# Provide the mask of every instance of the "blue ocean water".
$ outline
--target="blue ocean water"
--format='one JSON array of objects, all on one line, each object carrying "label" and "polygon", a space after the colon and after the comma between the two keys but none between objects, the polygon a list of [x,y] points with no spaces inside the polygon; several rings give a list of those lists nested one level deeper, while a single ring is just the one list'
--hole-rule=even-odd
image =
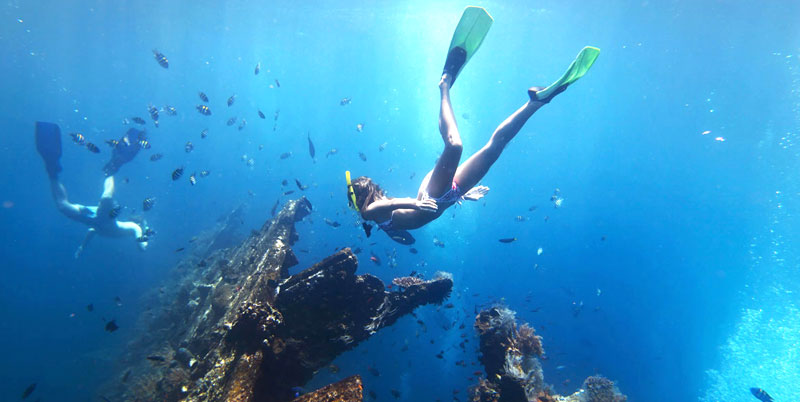
[{"label": "blue ocean water", "polygon": [[[482,182],[492,189],[484,200],[454,208],[416,234],[418,255],[379,234],[365,240],[345,200],[344,170],[373,177],[393,196],[412,196],[443,148],[437,127],[439,77],[451,35],[466,2],[363,2],[66,2],[9,1],[0,6],[0,43],[6,60],[0,66],[0,110],[5,131],[0,149],[3,279],[0,283],[0,396],[15,401],[29,384],[38,383],[32,399],[91,401],[136,332],[137,317],[147,308],[142,297],[162,285],[191,238],[236,206],[246,204],[245,231],[262,226],[274,202],[305,194],[314,206],[314,213],[298,226],[301,270],[343,246],[364,248],[359,269],[387,280],[416,270],[430,277],[438,270],[454,273],[453,309],[427,305],[416,312],[424,327],[408,316],[337,359],[338,373],[323,371],[305,387],[312,389],[357,372],[380,400],[426,400],[464,400],[478,363],[472,322],[477,307],[502,301],[541,335],[549,359],[543,362],[545,378],[560,393],[574,393],[585,377],[598,373],[611,378],[632,401],[753,401],[749,387],[762,387],[778,401],[800,400],[797,228],[800,185],[797,142],[800,131],[800,4],[792,2],[683,2],[478,1],[496,20],[481,49],[463,70],[451,94],[467,156],[482,147],[496,126],[527,100],[526,88],[553,82],[585,44],[603,50],[589,74],[533,116]],[[57,122],[64,134],[61,178],[74,202],[93,205],[102,193],[102,167],[111,152],[103,141],[121,136],[129,127],[122,119],[144,117],[152,146],[119,171],[115,198],[123,206],[122,217],[141,215],[141,200],[155,196],[156,206],[144,216],[157,233],[144,253],[129,239],[95,238],[78,260],[72,257],[87,229],[57,212],[33,136],[34,121]],[[147,104],[176,107],[177,116],[162,115],[157,129],[148,118]],[[78,131],[102,149],[94,155],[65,136]],[[209,94],[212,116],[197,114],[198,90]],[[153,48],[168,56],[170,69],[163,69],[153,58]],[[192,187],[186,177],[203,169],[212,173]],[[385,258],[381,267],[367,261],[369,251]],[[315,142],[316,163],[308,156],[307,135]],[[549,199],[557,188],[564,201],[557,209]],[[112,334],[102,329],[112,318],[121,328]],[[172,182],[170,172],[183,165],[185,176]],[[337,229],[323,223],[325,217],[343,223]],[[301,192],[293,185],[294,178],[311,187]],[[396,251],[396,268],[384,263]],[[195,144],[193,153],[183,151],[187,140]],[[148,157],[158,151],[164,158],[152,163]]]}]

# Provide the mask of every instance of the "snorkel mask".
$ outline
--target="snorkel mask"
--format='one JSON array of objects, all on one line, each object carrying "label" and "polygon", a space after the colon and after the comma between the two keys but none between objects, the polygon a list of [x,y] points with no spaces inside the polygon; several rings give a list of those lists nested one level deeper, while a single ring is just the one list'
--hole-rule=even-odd
[{"label": "snorkel mask", "polygon": [[350,207],[354,209],[355,211],[360,213],[359,206],[358,208],[356,196],[352,184],[350,171],[348,170],[346,173],[346,177],[347,189],[349,197],[349,201]]},{"label": "snorkel mask", "polygon": [[[356,196],[352,184],[350,171],[348,170],[346,173],[346,179],[348,195],[349,199],[348,204],[349,202],[350,207],[360,214],[360,210],[358,206]],[[361,225],[367,237],[370,237],[371,233],[372,225],[362,221]]]}]

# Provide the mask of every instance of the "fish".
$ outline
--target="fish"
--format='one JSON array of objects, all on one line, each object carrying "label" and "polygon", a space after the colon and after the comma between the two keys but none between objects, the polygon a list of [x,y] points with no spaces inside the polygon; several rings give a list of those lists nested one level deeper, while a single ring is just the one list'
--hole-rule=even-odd
[{"label": "fish", "polygon": [[297,179],[295,179],[295,182],[299,190],[300,189],[302,191],[306,190],[309,187],[304,185]]},{"label": "fish", "polygon": [[207,103],[209,102],[209,98],[207,96],[204,92],[201,91],[197,93],[199,97],[203,102]]},{"label": "fish", "polygon": [[401,392],[395,389],[391,389],[390,392],[393,397],[397,399],[399,399],[401,396]]},{"label": "fish", "polygon": [[374,376],[380,376],[380,371],[373,367],[369,366],[368,367],[368,372]]},{"label": "fish", "polygon": [[160,153],[156,153],[152,155],[151,155],[149,159],[154,162],[160,160],[163,156],[164,155]]},{"label": "fish", "polygon": [[238,126],[238,130],[241,131],[246,127],[247,123],[245,119],[243,118]]},{"label": "fish", "polygon": [[208,116],[212,114],[210,109],[208,106],[204,105],[197,105],[196,108],[200,114]]},{"label": "fish", "polygon": [[535,211],[537,208],[537,206],[535,205],[528,208],[529,213],[530,212]]},{"label": "fish", "polygon": [[498,240],[502,243],[511,243],[517,240],[516,236],[511,238],[502,238]]},{"label": "fish", "polygon": [[237,95],[233,94],[235,95],[230,96],[227,101],[227,106],[229,107],[233,105],[235,101],[235,96]]},{"label": "fish", "polygon": [[132,117],[131,120],[135,123],[141,125],[145,125],[146,123],[146,122],[143,118],[134,116],[136,117]]},{"label": "fish", "polygon": [[105,143],[110,146],[108,147],[115,148],[119,145],[119,141],[114,139],[109,139],[111,140],[105,140]]},{"label": "fish", "polygon": [[149,241],[149,237],[145,235],[143,235],[141,236],[136,238],[136,241],[142,243],[147,242]]},{"label": "fish", "polygon": [[363,230],[365,231],[365,235],[368,237],[372,236],[371,235],[371,231],[373,226],[365,222],[363,222],[362,225]]},{"label": "fish", "polygon": [[192,145],[191,141],[190,141],[185,144],[185,152],[188,153],[192,152],[194,148],[193,144]]},{"label": "fish", "polygon": [[37,383],[31,383],[23,392],[21,398],[23,400],[30,396],[34,391],[37,385]]},{"label": "fish", "polygon": [[86,145],[87,149],[91,152],[94,153],[100,153],[100,149],[94,144],[90,142],[87,142]]},{"label": "fish", "polygon": [[236,116],[230,118],[226,121],[226,125],[228,126],[231,126],[236,122],[237,118],[238,117],[234,117]]},{"label": "fish", "polygon": [[330,364],[328,367],[329,371],[334,374],[338,373],[340,370],[338,366],[333,364]]},{"label": "fish", "polygon": [[334,155],[338,153],[338,150],[336,148],[332,148],[331,150],[327,152],[325,156],[327,158],[332,155]]},{"label": "fish", "polygon": [[88,304],[86,307],[87,311],[89,312],[93,312],[94,308],[93,304]]},{"label": "fish", "polygon": [[417,249],[412,247],[412,248],[409,249],[409,252],[413,254],[417,254],[418,252],[418,250]]},{"label": "fish", "polygon": [[435,237],[434,236],[433,243],[434,245],[438,247],[443,248],[445,247],[445,243],[439,239]]},{"label": "fish", "polygon": [[554,208],[559,208],[562,204],[564,200],[560,195],[560,189],[556,187],[553,194],[550,199],[554,206]]},{"label": "fish", "polygon": [[288,195],[292,194],[296,191],[292,190],[290,190],[283,192],[284,197],[286,195]]},{"label": "fish", "polygon": [[279,204],[279,200],[276,200],[276,201],[272,208],[271,209],[271,216],[274,216],[276,212],[277,208]]},{"label": "fish", "polygon": [[277,108],[274,114],[274,121],[277,121],[279,116],[280,112]]},{"label": "fish", "polygon": [[200,177],[202,178],[206,177],[210,175],[210,172],[207,170],[202,170],[200,173]]},{"label": "fish", "polygon": [[265,119],[265,115],[264,114],[261,110],[257,110],[258,115],[261,119]]},{"label": "fish", "polygon": [[85,137],[80,133],[69,133],[70,137],[72,137],[74,143],[78,144],[79,145],[84,145],[85,141]]},{"label": "fish", "polygon": [[175,253],[183,251],[186,249],[183,247],[179,247],[181,248],[177,248],[174,252],[177,252]]},{"label": "fish", "polygon": [[280,155],[280,159],[283,160],[288,158],[292,156],[292,153],[290,152],[285,152]]},{"label": "fish", "polygon": [[155,59],[162,68],[168,69],[169,65],[168,60],[165,55],[159,52],[155,49],[152,50]]},{"label": "fish", "polygon": [[342,106],[344,106],[350,104],[352,100],[351,98],[346,98],[348,97],[341,99],[340,104]]},{"label": "fish", "polygon": [[306,392],[303,388],[295,386],[291,388],[292,393],[294,398],[296,398],[306,393]]},{"label": "fish", "polygon": [[151,148],[151,144],[145,139],[143,139],[138,142],[141,148],[145,149],[149,149]]},{"label": "fish", "polygon": [[288,180],[284,179],[281,181],[281,185],[284,186],[288,185]]},{"label": "fish", "polygon": [[774,400],[767,392],[760,388],[750,388],[750,392],[758,399],[764,402],[773,402]]},{"label": "fish", "polygon": [[118,326],[115,321],[115,320],[110,320],[105,326],[105,331],[112,333],[120,328]]},{"label": "fish", "polygon": [[260,71],[261,67],[261,65],[259,61],[255,67],[254,71],[254,75],[258,75]]},{"label": "fish", "polygon": [[373,253],[371,251],[370,261],[371,261],[377,265],[379,266],[381,265],[381,261],[379,257]]},{"label": "fish", "polygon": [[278,79],[274,79],[274,82],[277,88],[280,88],[281,86],[281,85]]},{"label": "fish", "polygon": [[189,181],[192,186],[194,186],[196,183],[197,182],[196,177],[196,173],[192,173],[189,178]]},{"label": "fish", "polygon": [[335,221],[331,220],[327,218],[323,218],[324,222],[330,226],[335,227],[333,228],[340,227],[341,225],[341,224]]},{"label": "fish", "polygon": [[168,115],[173,116],[177,115],[177,109],[169,105],[167,105],[161,110],[167,113]]},{"label": "fish", "polygon": [[381,152],[385,149],[388,144],[388,142],[385,142],[380,145],[379,145],[378,149],[380,153]]},{"label": "fish", "polygon": [[118,307],[122,305],[122,302],[120,297],[119,296],[115,296],[113,300],[114,302]]},{"label": "fish", "polygon": [[205,129],[200,132],[201,139],[205,139],[208,135],[208,129]]},{"label": "fish", "polygon": [[363,161],[367,161],[367,157],[366,156],[363,152],[359,152],[359,158]]},{"label": "fish", "polygon": [[148,106],[148,111],[150,115],[152,120],[155,122],[156,126],[158,125],[159,116],[159,112],[157,108],[151,104],[149,105]]},{"label": "fish", "polygon": [[149,211],[154,206],[156,198],[152,197],[148,197],[143,200],[142,205],[143,211]]},{"label": "fish", "polygon": [[312,159],[315,163],[315,148],[313,143],[311,139],[310,138],[310,133],[307,133],[307,139],[308,143],[309,153]]},{"label": "fish", "polygon": [[126,383],[128,379],[129,378],[131,373],[131,369],[128,369],[124,374],[121,379],[121,382]]},{"label": "fish", "polygon": [[356,125],[356,129],[358,132],[362,132],[364,127],[364,124],[360,123]]},{"label": "fish", "polygon": [[184,169],[183,167],[179,167],[172,172],[171,176],[173,181],[177,180],[182,176]]},{"label": "fish", "polygon": [[112,219],[114,219],[119,216],[120,213],[122,208],[120,205],[116,205],[116,206],[112,208],[109,212],[109,217]]},{"label": "fish", "polygon": [[149,355],[151,356],[147,356],[146,359],[151,361],[158,362],[165,362],[166,360],[166,358],[162,356],[158,355]]}]

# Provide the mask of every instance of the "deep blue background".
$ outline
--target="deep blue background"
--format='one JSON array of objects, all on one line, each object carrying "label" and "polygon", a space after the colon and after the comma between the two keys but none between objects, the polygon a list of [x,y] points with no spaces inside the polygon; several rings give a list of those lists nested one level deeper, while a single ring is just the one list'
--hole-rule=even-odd
[{"label": "deep blue background", "polygon": [[[343,171],[374,177],[393,196],[412,196],[442,148],[437,126],[439,76],[451,34],[465,3],[413,1],[391,6],[342,1],[318,1],[311,5],[245,2],[92,2],[67,5],[53,2],[9,2],[0,7],[2,154],[2,242],[0,394],[15,396],[34,381],[43,400],[87,400],[135,334],[142,296],[158,288],[181,255],[173,252],[231,208],[247,203],[246,230],[259,227],[294,177],[312,187],[305,192],[315,210],[299,227],[301,270],[341,246],[364,247],[361,270],[388,279],[417,270],[430,277],[438,270],[454,273],[453,309],[427,307],[417,310],[425,328],[409,317],[338,359],[339,374],[322,371],[310,388],[359,372],[382,401],[396,388],[405,400],[463,399],[474,366],[456,367],[455,361],[477,362],[472,324],[475,306],[502,300],[541,333],[549,359],[544,362],[545,379],[561,393],[573,393],[585,377],[599,372],[614,380],[633,401],[751,400],[746,386],[764,386],[779,400],[797,399],[800,367],[790,362],[793,348],[778,342],[800,327],[797,309],[792,307],[798,279],[794,254],[797,155],[791,146],[800,128],[800,34],[796,22],[800,6],[793,2],[558,2],[475,2],[491,12],[496,23],[452,91],[466,156],[482,147],[498,123],[526,100],[526,88],[555,81],[582,46],[595,45],[603,50],[591,73],[535,115],[482,182],[492,188],[485,200],[453,209],[417,233],[416,256],[379,234],[366,241],[345,202]],[[120,136],[127,128],[121,120],[133,116],[145,117],[153,148],[119,171],[116,199],[126,207],[122,217],[137,214],[144,197],[158,198],[146,219],[159,232],[145,254],[129,240],[95,239],[79,261],[71,258],[86,229],[57,213],[32,138],[34,120],[57,122],[64,133],[79,131],[102,149],[96,156],[64,139],[63,179],[73,201],[93,205],[102,191],[102,166],[110,152],[102,141]],[[154,128],[147,115],[146,104],[176,106],[177,117],[162,115],[160,128]],[[782,325],[752,323],[744,309],[767,309]],[[208,94],[213,115],[206,118],[195,111],[198,90]],[[705,373],[711,368],[742,383],[725,389]],[[213,174],[191,187],[185,177],[204,168]],[[152,48],[168,56],[171,68],[163,70],[153,59]],[[115,318],[122,329],[112,334],[103,331],[103,319]],[[555,210],[548,198],[557,187],[566,200]],[[307,156],[307,132],[316,144],[316,164]],[[242,132],[224,122],[234,116],[249,123]],[[183,180],[172,182],[169,174],[180,165],[187,168]],[[387,254],[396,248],[398,267],[387,268]],[[366,260],[370,250],[385,261],[378,267]],[[760,328],[757,341],[747,337],[741,328]],[[740,343],[766,344],[755,355]],[[324,217],[342,222],[340,229],[323,224]],[[458,347],[462,334],[470,341],[464,354]],[[183,151],[186,140],[196,144],[191,155]],[[147,158],[156,151],[166,156],[156,163]],[[275,133],[272,129],[274,111],[281,110]],[[237,102],[229,109],[224,101],[235,93]],[[502,237],[518,237],[513,244],[498,243]],[[255,77],[252,69],[260,60],[263,71]],[[573,302],[585,307],[574,317]]]}]

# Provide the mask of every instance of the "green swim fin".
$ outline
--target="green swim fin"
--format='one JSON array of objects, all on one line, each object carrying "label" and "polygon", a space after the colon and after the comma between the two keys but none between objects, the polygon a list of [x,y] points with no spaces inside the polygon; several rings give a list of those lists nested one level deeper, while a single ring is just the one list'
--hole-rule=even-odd
[{"label": "green swim fin", "polygon": [[562,92],[571,84],[586,74],[599,55],[600,49],[588,46],[583,48],[570,65],[564,74],[555,82],[546,88],[542,90],[531,93],[531,99],[538,100],[547,103],[556,95]]},{"label": "green swim fin", "polygon": [[443,73],[451,75],[454,82],[463,67],[476,52],[487,34],[494,20],[485,9],[480,7],[470,6],[465,9],[452,37]]}]

